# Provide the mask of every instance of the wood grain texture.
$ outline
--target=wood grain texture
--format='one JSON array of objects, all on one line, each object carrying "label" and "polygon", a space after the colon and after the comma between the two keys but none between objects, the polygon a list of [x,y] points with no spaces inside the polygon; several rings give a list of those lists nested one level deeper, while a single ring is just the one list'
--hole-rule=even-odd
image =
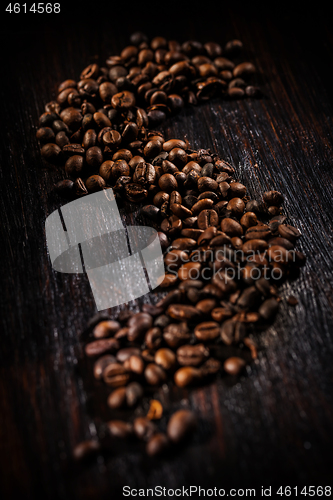
[{"label": "wood grain texture", "polygon": [[[5,500],[13,498],[76,499],[121,498],[121,486],[142,487],[165,486],[173,488],[195,484],[204,487],[249,487],[253,485],[331,485],[331,457],[333,412],[332,369],[333,331],[332,311],[333,211],[332,147],[333,143],[330,71],[332,64],[332,36],[323,15],[315,17],[309,12],[300,17],[294,13],[227,10],[222,17],[204,21],[194,11],[186,23],[167,12],[164,26],[159,26],[153,14],[144,14],[137,8],[125,21],[119,10],[113,13],[114,24],[104,17],[90,29],[87,14],[81,13],[74,25],[72,17],[32,27],[3,27],[3,43],[8,49],[4,51],[1,96],[3,131],[0,137],[1,235],[2,257],[0,381],[0,492]],[[170,411],[184,405],[195,409],[200,419],[199,431],[190,445],[164,460],[146,459],[138,447],[129,445],[80,467],[74,467],[70,461],[72,447],[79,441],[95,435],[99,422],[111,415],[105,404],[105,390],[93,380],[90,361],[84,357],[82,334],[95,308],[88,281],[84,276],[60,274],[52,270],[45,245],[44,221],[62,202],[52,191],[52,184],[63,177],[61,172],[43,165],[35,135],[37,122],[45,103],[54,97],[58,83],[67,78],[76,78],[87,64],[118,52],[126,45],[130,33],[138,28],[182,41],[191,38],[223,42],[236,37],[243,40],[249,57],[259,69],[264,98],[258,100],[214,101],[185,111],[160,127],[168,138],[186,136],[193,147],[208,147],[235,166],[238,178],[248,187],[250,195],[259,196],[266,189],[278,189],[285,194],[284,213],[304,233],[298,246],[309,259],[299,278],[284,285],[281,292],[283,299],[294,293],[300,302],[294,309],[283,303],[275,324],[257,336],[260,346],[259,358],[239,381],[222,376],[212,385],[189,391],[177,389],[161,394]],[[139,223],[143,220],[137,210],[123,216],[127,223]],[[156,301],[156,295],[152,294],[140,302]]]}]

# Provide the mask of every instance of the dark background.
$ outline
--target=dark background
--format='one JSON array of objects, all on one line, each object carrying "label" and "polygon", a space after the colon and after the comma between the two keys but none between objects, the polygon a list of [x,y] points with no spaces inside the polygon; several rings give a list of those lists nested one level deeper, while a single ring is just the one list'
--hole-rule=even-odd
[{"label": "dark background", "polygon": [[[332,313],[332,194],[332,36],[328,12],[319,4],[303,7],[246,3],[132,3],[110,4],[61,2],[61,15],[1,13],[1,117],[0,156],[2,277],[1,298],[0,401],[0,486],[1,498],[52,499],[120,498],[123,484],[134,488],[158,485],[174,488],[193,484],[204,487],[303,486],[331,484],[333,400],[332,393],[332,358],[333,336]],[[136,30],[181,41],[192,39],[225,43],[234,37],[243,40],[245,57],[254,62],[259,70],[258,81],[265,95],[261,100],[215,101],[185,111],[160,127],[167,138],[187,136],[193,147],[209,147],[235,166],[239,180],[247,184],[250,196],[260,196],[266,189],[277,189],[285,193],[284,213],[304,233],[298,246],[309,258],[297,281],[283,285],[281,296],[297,295],[300,304],[291,309],[284,300],[274,325],[256,336],[260,346],[259,358],[239,381],[224,376],[208,387],[161,394],[168,412],[182,406],[194,408],[201,419],[198,433],[188,446],[166,459],[146,459],[137,446],[115,450],[79,467],[72,465],[71,450],[81,440],[93,437],[100,422],[112,417],[105,407],[105,393],[91,377],[91,366],[84,357],[82,336],[95,307],[86,277],[60,274],[52,271],[45,244],[44,219],[63,202],[52,191],[52,184],[63,177],[61,171],[43,165],[35,136],[38,120],[46,102],[54,98],[58,84],[66,78],[77,78],[84,66],[117,53],[128,43],[130,34]],[[136,212],[126,217],[127,222],[142,221]],[[155,295],[142,300],[156,302]]]}]

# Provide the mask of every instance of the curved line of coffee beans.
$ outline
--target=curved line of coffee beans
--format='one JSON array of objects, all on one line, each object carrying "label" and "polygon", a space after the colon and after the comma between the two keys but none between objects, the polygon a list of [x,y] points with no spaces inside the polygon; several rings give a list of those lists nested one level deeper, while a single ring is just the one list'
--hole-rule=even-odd
[{"label": "curved line of coffee beans", "polygon": [[[118,202],[144,203],[140,211],[158,228],[167,271],[161,289],[172,288],[156,305],[146,304],[139,313],[122,311],[116,321],[104,314],[93,317],[89,324],[94,340],[85,345],[86,355],[94,359],[93,376],[113,389],[106,403],[115,411],[136,408],[150,393],[170,381],[180,388],[203,383],[219,373],[240,375],[249,361],[257,357],[256,342],[247,334],[255,324],[257,330],[274,319],[279,307],[278,283],[298,270],[305,262],[304,254],[294,249],[300,231],[285,223],[286,217],[281,214],[282,194],[277,191],[265,192],[261,201],[251,200],[246,196],[246,187],[235,180],[232,166],[206,149],[195,150],[183,139],[165,139],[162,133],[151,129],[183,108],[218,96],[227,99],[259,96],[260,90],[247,81],[256,72],[253,63],[239,61],[242,45],[238,40],[229,41],[224,48],[212,41],[203,45],[196,41],[178,42],[155,36],[150,42],[143,33],[134,33],[128,46],[117,56],[108,57],[105,68],[93,63],[83,70],[79,81],[67,80],[59,85],[57,99],[47,104],[41,117],[37,137],[42,144],[41,153],[45,161],[63,166],[67,177],[55,186],[58,192],[70,197],[82,196],[103,189],[112,188]],[[183,441],[196,427],[196,418],[192,411],[181,409],[172,415],[164,432],[152,421],[164,419],[161,401],[151,399],[148,414],[129,419],[113,419],[106,424],[107,434],[113,439],[134,437],[145,442],[147,454],[154,456],[166,451],[171,444]],[[79,459],[100,450],[102,440],[93,439],[80,443],[74,450],[74,458]],[[288,303],[295,304],[297,300],[291,297]],[[274,272],[279,278],[274,285]]]}]

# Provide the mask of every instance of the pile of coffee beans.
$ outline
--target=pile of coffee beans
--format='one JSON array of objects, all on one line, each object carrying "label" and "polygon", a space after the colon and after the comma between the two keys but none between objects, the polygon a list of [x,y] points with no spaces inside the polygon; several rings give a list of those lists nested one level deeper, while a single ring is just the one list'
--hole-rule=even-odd
[{"label": "pile of coffee beans", "polygon": [[[160,429],[156,424],[168,411],[158,399],[159,388],[174,384],[180,388],[206,383],[218,374],[239,376],[251,360],[257,358],[257,347],[252,335],[273,320],[279,309],[278,285],[284,280],[297,274],[306,257],[294,247],[301,233],[288,223],[281,211],[284,196],[278,191],[267,191],[261,200],[249,199],[246,186],[236,180],[234,167],[207,149],[194,150],[184,138],[165,139],[162,133],[153,128],[188,104],[195,104],[213,97],[236,98],[259,96],[260,91],[248,81],[255,72],[254,64],[239,60],[243,43],[235,39],[223,47],[211,42],[204,44],[194,41],[180,43],[157,36],[150,41],[140,32],[131,36],[131,44],[117,56],[108,57],[105,68],[93,63],[81,73],[79,81],[67,80],[60,84],[57,100],[47,104],[41,117],[37,137],[42,144],[41,155],[48,162],[64,166],[66,177],[56,185],[57,191],[70,198],[112,188],[119,203],[140,203],[142,215],[157,229],[164,254],[166,275],[159,289],[171,289],[155,304],[146,304],[136,313],[124,309],[116,319],[99,313],[89,324],[91,337],[85,347],[85,354],[93,360],[93,376],[111,389],[107,401],[111,414],[121,409],[128,413],[126,419],[113,419],[106,423],[107,433],[114,439],[138,439],[146,442],[146,452],[152,456],[162,453],[191,434],[198,424],[195,415],[187,409],[176,411]],[[80,459],[100,449],[100,442],[94,440],[81,443],[74,449],[74,457]],[[134,417],[134,413],[148,397],[150,401],[148,413]],[[290,297],[289,305],[297,305],[297,299]]]},{"label": "pile of coffee beans", "polygon": [[[193,105],[215,97],[230,99],[259,96],[261,91],[249,82],[257,70],[254,65],[241,59],[242,43],[238,40],[229,41],[224,48],[213,42],[202,44],[196,41],[187,41],[181,44],[175,40],[168,41],[162,37],[155,37],[150,42],[143,33],[133,33],[130,43],[118,56],[109,56],[104,67],[93,63],[83,70],[78,81],[67,79],[58,86],[57,99],[46,104],[44,113],[40,116],[37,137],[41,144],[41,155],[46,162],[65,166],[66,179],[56,187],[64,193],[80,196],[114,184],[119,177],[129,177],[131,170],[121,160],[128,163],[134,156],[142,154],[147,142],[148,131],[180,111],[185,105]],[[156,155],[157,148],[154,142],[146,147],[145,156],[151,158]],[[134,189],[132,198],[142,198],[145,193]]]}]

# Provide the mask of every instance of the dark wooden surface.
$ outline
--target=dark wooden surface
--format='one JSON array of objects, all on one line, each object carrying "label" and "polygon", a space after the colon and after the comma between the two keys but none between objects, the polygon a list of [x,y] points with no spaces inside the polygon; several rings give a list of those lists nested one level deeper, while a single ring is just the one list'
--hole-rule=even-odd
[{"label": "dark wooden surface", "polygon": [[[0,139],[2,283],[1,289],[0,410],[0,499],[70,499],[121,498],[121,486],[141,487],[164,486],[171,488],[191,485],[244,488],[265,485],[327,485],[332,483],[333,405],[332,318],[333,210],[332,148],[333,144],[331,92],[332,34],[324,12],[257,9],[247,5],[243,8],[227,9],[214,16],[211,5],[205,16],[196,8],[190,11],[188,6],[174,15],[175,6],[166,5],[164,22],[160,22],[161,15],[137,6],[132,13],[99,6],[96,15],[80,6],[75,12],[36,19],[6,17],[2,18],[1,133]],[[239,179],[247,185],[250,195],[260,195],[266,189],[278,189],[285,194],[284,210],[290,221],[303,232],[299,247],[309,258],[298,280],[284,285],[280,293],[284,299],[292,292],[300,302],[294,309],[283,303],[275,324],[257,336],[260,347],[259,359],[249,367],[245,376],[236,381],[224,376],[210,386],[188,391],[177,390],[162,395],[170,411],[184,405],[196,410],[200,418],[199,431],[189,446],[165,459],[156,460],[146,459],[137,447],[125,448],[119,452],[100,456],[83,467],[74,467],[71,462],[71,449],[77,442],[95,435],[100,419],[110,418],[101,390],[92,379],[91,366],[84,357],[82,335],[95,308],[88,282],[84,276],[59,274],[52,270],[45,246],[44,219],[63,202],[50,192],[53,183],[63,177],[60,171],[43,167],[35,135],[37,122],[45,103],[54,97],[58,83],[67,78],[76,78],[87,64],[117,53],[126,45],[130,32],[141,28],[151,35],[160,34],[183,41],[189,38],[224,42],[236,37],[243,40],[246,54],[258,66],[264,99],[233,102],[216,101],[187,110],[161,127],[167,138],[187,136],[193,147],[209,147],[235,166]],[[135,212],[126,219],[142,221]],[[156,301],[152,294],[143,301]]]}]

